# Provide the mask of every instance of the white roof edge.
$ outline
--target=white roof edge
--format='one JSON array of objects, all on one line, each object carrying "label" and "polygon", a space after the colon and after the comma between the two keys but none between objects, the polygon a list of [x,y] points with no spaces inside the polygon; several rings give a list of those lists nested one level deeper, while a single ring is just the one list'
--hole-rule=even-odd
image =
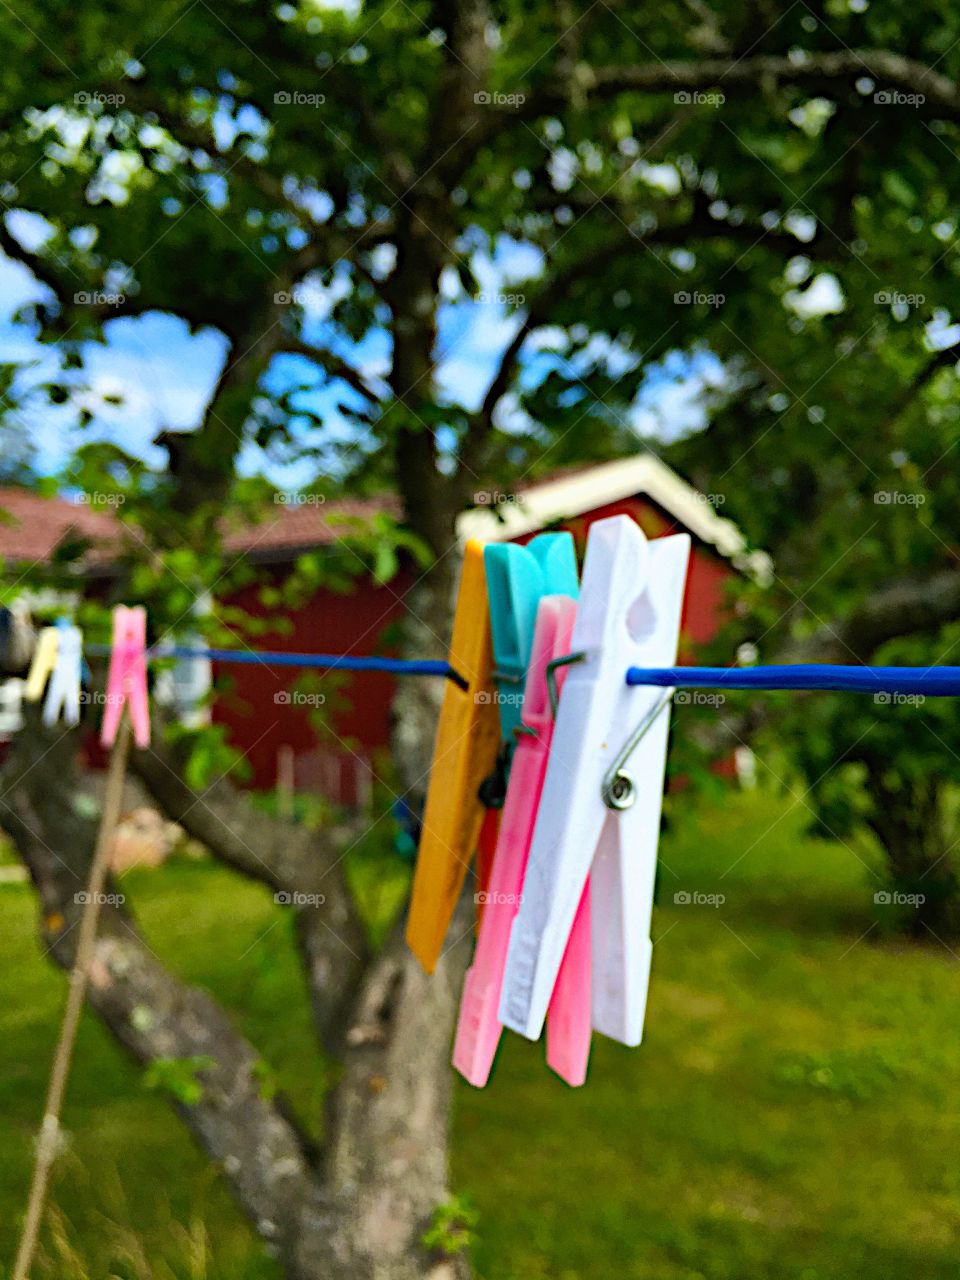
[{"label": "white roof edge", "polygon": [[597,465],[572,475],[534,486],[521,495],[493,495],[495,501],[486,509],[474,508],[461,514],[457,521],[457,536],[462,543],[473,537],[482,541],[505,541],[530,533],[547,525],[635,495],[647,495],[697,537],[742,571],[760,582],[768,582],[772,575],[772,559],[763,551],[748,551],[745,537],[734,522],[717,514],[715,497],[699,493],[652,453],[643,453],[632,457]]}]

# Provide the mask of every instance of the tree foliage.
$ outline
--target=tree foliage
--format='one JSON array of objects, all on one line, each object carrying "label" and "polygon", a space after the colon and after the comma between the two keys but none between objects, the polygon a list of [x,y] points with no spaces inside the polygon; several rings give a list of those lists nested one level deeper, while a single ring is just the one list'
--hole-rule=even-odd
[{"label": "tree foliage", "polygon": [[[19,317],[50,354],[4,366],[4,405],[12,423],[54,412],[92,432],[63,479],[118,499],[132,539],[127,584],[163,628],[182,619],[201,590],[224,595],[248,569],[223,557],[224,519],[262,511],[270,488],[237,473],[251,443],[278,460],[306,459],[323,493],[395,491],[403,513],[359,534],[355,560],[388,577],[401,554],[437,562],[417,608],[436,612],[456,515],[480,488],[512,493],[530,476],[654,443],[775,559],[773,586],[743,584],[732,630],[767,657],[784,652],[842,660],[945,661],[952,653],[960,607],[957,541],[955,314],[960,54],[956,17],[945,3],[668,3],[655,7],[370,0],[358,9],[247,0],[145,8],[122,0],[87,6],[53,0],[27,14],[0,11],[6,56],[0,78],[0,249],[43,284],[43,298]],[[255,1087],[260,1055],[225,1025],[210,998],[185,991],[144,950],[127,920],[108,921],[107,986],[97,1011],[143,1063],[211,1060],[201,1091],[180,1091],[184,1114],[292,1275],[433,1275],[423,1248],[448,1201],[443,1153],[447,1030],[458,974],[425,983],[391,943],[372,961],[329,834],[290,830],[227,791],[222,779],[197,802],[176,749],[141,766],[158,801],[227,864],[281,892],[326,890],[325,912],[297,923],[321,1041],[346,1064],[332,1102],[324,1172],[281,1104]],[[897,884],[931,877],[949,897],[950,797],[938,784],[959,749],[944,708],[899,710],[805,698],[771,711],[805,776],[821,822],[842,833],[854,813],[888,839]],[[102,443],[89,360],[119,323],[169,313],[191,332],[216,334],[224,354],[209,401],[192,431],[165,424],[155,441],[168,465],[148,468],[124,440]],[[10,824],[46,903],[70,918],[69,885],[50,850],[82,869],[90,839],[63,828],[29,743]],[[450,374],[461,324],[482,318],[494,336],[481,391]],[[388,1257],[370,1253],[384,1207],[400,1228]],[[701,402],[681,414],[677,400],[692,368],[702,372]],[[297,590],[346,567],[301,563]],[[386,1074],[406,1084],[371,1101],[369,1082]],[[130,1006],[157,1008],[156,1026],[131,1026]],[[329,935],[352,942],[338,975]],[[23,478],[30,461],[4,461],[4,474]],[[430,1105],[415,1106],[419,1079],[431,1084]],[[68,963],[67,936],[44,939]],[[291,1183],[277,1199],[276,1161]],[[241,626],[222,610],[211,626]]]}]

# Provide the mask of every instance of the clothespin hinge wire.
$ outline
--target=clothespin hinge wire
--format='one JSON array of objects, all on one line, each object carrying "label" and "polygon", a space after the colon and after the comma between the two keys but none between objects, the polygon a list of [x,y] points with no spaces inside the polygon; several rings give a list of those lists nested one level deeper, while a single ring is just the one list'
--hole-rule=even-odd
[{"label": "clothespin hinge wire", "polygon": [[625,810],[632,806],[636,798],[637,790],[634,778],[624,770],[627,762],[646,734],[670,703],[674,694],[674,688],[669,688],[638,724],[611,765],[601,784],[601,795],[605,806],[615,810]]},{"label": "clothespin hinge wire", "polygon": [[556,720],[559,698],[556,682],[556,670],[560,667],[578,663],[584,661],[587,656],[586,651],[578,651],[555,659],[546,665],[546,681],[552,716]]}]

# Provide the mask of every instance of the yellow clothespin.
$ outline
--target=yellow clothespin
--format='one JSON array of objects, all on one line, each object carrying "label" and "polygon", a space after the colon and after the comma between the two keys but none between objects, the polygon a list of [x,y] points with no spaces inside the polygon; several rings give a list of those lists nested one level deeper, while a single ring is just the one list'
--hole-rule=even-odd
[{"label": "yellow clothespin", "polygon": [[466,546],[449,652],[449,664],[465,680],[465,689],[450,679],[445,690],[438,726],[406,932],[407,943],[427,972],[434,970],[479,837],[486,810],[479,796],[480,785],[494,768],[500,744],[500,721],[492,670],[492,647],[482,543],[471,541]]},{"label": "yellow clothespin", "polygon": [[56,665],[59,645],[59,634],[56,627],[44,627],[40,631],[27,679],[25,683],[23,695],[27,701],[37,701],[42,697],[46,684]]}]

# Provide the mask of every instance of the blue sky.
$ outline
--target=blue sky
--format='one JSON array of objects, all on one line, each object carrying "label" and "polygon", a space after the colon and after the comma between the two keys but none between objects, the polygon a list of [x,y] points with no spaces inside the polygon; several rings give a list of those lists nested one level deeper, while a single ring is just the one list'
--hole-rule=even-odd
[{"label": "blue sky", "polygon": [[[85,401],[95,412],[95,423],[82,432],[69,430],[67,412],[36,405],[21,412],[37,448],[37,463],[45,474],[58,471],[81,439],[113,439],[160,467],[166,455],[149,444],[160,427],[188,429],[198,423],[227,351],[222,338],[211,331],[193,335],[175,317],[154,312],[141,318],[122,318],[108,325],[106,346],[91,345],[87,355],[91,391]],[[539,271],[539,254],[531,247],[504,240],[493,259],[474,259],[483,301],[464,298],[454,277],[444,281],[445,301],[440,314],[440,390],[446,397],[469,408],[477,407],[519,320],[496,296]],[[677,352],[650,373],[634,410],[638,433],[662,439],[702,426],[698,389],[721,376],[719,362],[705,354],[693,360]],[[8,359],[37,361],[28,379],[39,381],[51,358],[25,328],[11,319],[20,306],[44,297],[44,290],[23,267],[0,256],[0,338]],[[337,348],[372,379],[386,372],[389,350],[385,333],[373,333],[357,348],[338,347],[327,317],[331,298],[318,288],[306,302],[307,334]],[[246,473],[264,472],[277,484],[296,485],[310,480],[315,464],[283,465],[269,459],[255,446],[245,448],[241,466]],[[330,433],[346,438],[353,429],[334,407],[344,390],[311,392],[312,407],[327,412]],[[525,376],[534,377],[564,338],[559,331],[543,330],[531,344]],[[307,365],[295,356],[276,363],[270,378],[277,388],[302,375]],[[624,353],[601,337],[596,348],[616,366],[625,367]],[[123,406],[104,404],[104,398],[120,395]],[[25,241],[25,223],[11,227]]]}]

